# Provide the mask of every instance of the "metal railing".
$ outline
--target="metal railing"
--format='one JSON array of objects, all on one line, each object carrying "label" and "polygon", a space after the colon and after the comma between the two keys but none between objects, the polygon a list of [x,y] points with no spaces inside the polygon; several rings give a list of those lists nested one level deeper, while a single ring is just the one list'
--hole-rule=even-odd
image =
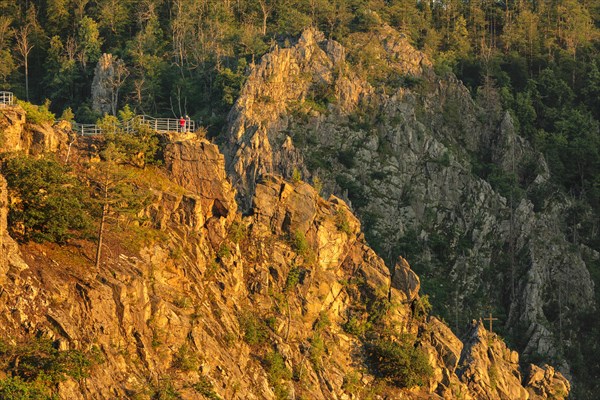
[{"label": "metal railing", "polygon": [[77,132],[82,136],[90,136],[102,134],[102,130],[99,125],[91,124],[82,124],[74,122],[71,123],[73,131]]},{"label": "metal railing", "polygon": [[[115,133],[120,127],[125,133],[130,133],[142,127],[145,127],[159,133],[178,132],[196,132],[196,121],[186,120],[184,127],[182,128],[178,119],[168,118],[155,118],[145,115],[138,115],[114,127]],[[72,125],[72,129],[83,136],[90,136],[102,134],[103,130],[100,126],[93,124],[82,124],[73,122]]]},{"label": "metal railing", "polygon": [[149,128],[159,133],[176,132],[184,131],[185,132],[196,132],[196,121],[186,120],[182,130],[179,119],[169,118],[156,118],[145,115],[139,115],[128,121],[124,124],[126,129],[131,126],[135,127],[135,123]]},{"label": "metal railing", "polygon": [[4,91],[0,91],[0,107],[9,106],[14,104],[14,96],[12,92]]}]

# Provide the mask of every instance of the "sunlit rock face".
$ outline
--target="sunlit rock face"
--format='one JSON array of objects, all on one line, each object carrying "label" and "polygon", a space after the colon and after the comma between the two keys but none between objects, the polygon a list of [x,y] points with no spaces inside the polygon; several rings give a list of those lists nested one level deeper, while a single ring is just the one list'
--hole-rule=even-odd
[{"label": "sunlit rock face", "polygon": [[[277,175],[264,175],[257,181],[249,210],[242,215],[238,210],[233,189],[225,172],[225,161],[216,146],[201,138],[170,139],[164,146],[164,169],[146,169],[146,180],[157,182],[140,217],[154,233],[139,245],[131,246],[117,230],[105,231],[106,255],[99,269],[88,256],[94,245],[83,240],[74,245],[29,244],[18,247],[6,233],[6,185],[0,185],[0,283],[2,290],[0,337],[16,347],[35,336],[49,339],[59,352],[77,351],[87,355],[86,379],[81,380],[68,376],[55,387],[59,397],[73,399],[123,397],[149,398],[165,391],[164,378],[169,380],[168,391],[190,399],[208,396],[232,399],[279,399],[283,393],[319,399],[352,399],[377,391],[391,398],[479,398],[500,399],[508,393],[563,398],[558,383],[569,389],[564,377],[547,366],[543,375],[536,366],[523,382],[514,355],[497,338],[478,326],[479,339],[467,338],[464,345],[442,321],[428,315],[419,291],[421,282],[405,259],[399,258],[393,273],[365,242],[360,223],[344,201],[332,195],[327,201],[310,185],[300,180],[290,182]],[[381,378],[374,365],[388,361],[370,356],[370,346],[381,339],[393,341],[409,340],[432,370],[420,386],[402,387]],[[477,377],[490,375],[495,370],[500,376],[497,390],[484,391]],[[274,356],[282,373],[274,378]],[[87,158],[80,147],[77,160]]]},{"label": "sunlit rock face", "polygon": [[[461,332],[472,318],[480,318],[492,310],[503,315],[501,330],[515,339],[526,356],[539,354],[549,359],[559,357],[561,330],[576,334],[579,330],[578,313],[593,310],[594,287],[583,256],[597,254],[567,235],[565,218],[572,206],[570,200],[554,194],[545,158],[519,135],[510,114],[504,111],[492,88],[482,87],[476,99],[453,74],[437,75],[426,55],[415,49],[403,35],[384,25],[370,33],[355,33],[342,45],[313,30],[307,30],[295,44],[273,50],[252,67],[242,92],[229,115],[223,150],[227,167],[243,210],[250,210],[257,183],[264,174],[280,174],[289,179],[296,174],[323,187],[322,192],[345,200],[363,223],[365,237],[374,250],[390,264],[402,255],[423,278],[423,290],[430,295],[435,310]],[[559,368],[566,373],[570,367],[564,362]],[[384,83],[379,71],[386,71]]]}]

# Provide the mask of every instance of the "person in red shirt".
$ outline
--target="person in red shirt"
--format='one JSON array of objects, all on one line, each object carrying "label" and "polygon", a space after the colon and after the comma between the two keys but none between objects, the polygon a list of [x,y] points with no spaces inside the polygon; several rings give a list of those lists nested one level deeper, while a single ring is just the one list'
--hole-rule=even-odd
[{"label": "person in red shirt", "polygon": [[181,116],[179,120],[180,131],[184,133],[185,131],[186,120],[185,120],[183,116]]}]

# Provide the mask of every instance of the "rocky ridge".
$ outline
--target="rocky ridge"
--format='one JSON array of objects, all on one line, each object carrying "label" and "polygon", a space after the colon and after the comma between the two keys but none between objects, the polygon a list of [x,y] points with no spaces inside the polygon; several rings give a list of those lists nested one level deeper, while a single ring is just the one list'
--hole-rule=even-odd
[{"label": "rocky ridge", "polygon": [[[250,213],[243,217],[238,211],[234,191],[225,174],[224,159],[215,145],[199,138],[174,138],[166,145],[164,174],[178,189],[155,189],[153,202],[145,210],[151,228],[163,232],[159,240],[150,240],[138,249],[127,247],[117,230],[106,235],[111,251],[96,270],[83,242],[76,246],[27,244],[13,251],[2,250],[1,291],[0,338],[13,346],[34,335],[49,338],[59,350],[96,351],[100,359],[85,378],[58,381],[59,398],[148,398],[174,392],[182,398],[266,399],[281,398],[341,399],[360,398],[518,398],[565,398],[569,383],[549,367],[531,367],[532,373],[522,381],[516,354],[477,323],[462,342],[441,322],[420,312],[419,280],[405,260],[400,258],[393,273],[365,242],[358,221],[339,197],[325,200],[305,182],[290,183],[275,175],[265,175],[256,184]],[[344,327],[351,321],[372,322],[377,314],[377,323],[399,336],[408,335],[434,369],[422,388],[399,389],[378,378],[367,348],[380,330],[364,334]],[[2,187],[0,226],[6,239],[6,189]],[[74,160],[88,157],[83,145]]]},{"label": "rocky ridge", "polygon": [[0,152],[19,152],[30,155],[39,155],[48,152],[54,153],[67,151],[70,142],[69,135],[72,134],[70,124],[64,120],[57,123],[31,123],[27,121],[27,115],[25,110],[18,106],[0,108],[0,132],[2,132],[0,143]]},{"label": "rocky ridge", "polygon": [[[228,170],[242,198],[249,198],[254,192],[253,183],[262,173],[279,173],[290,178],[295,169],[307,179],[319,177],[326,193],[334,193],[349,201],[364,223],[368,242],[388,261],[402,254],[426,276],[425,286],[439,312],[447,318],[455,329],[461,329],[467,321],[491,311],[502,316],[501,329],[519,340],[519,347],[528,355],[561,359],[572,342],[563,338],[577,333],[577,313],[593,309],[594,287],[582,255],[593,250],[575,248],[565,234],[563,218],[570,206],[568,199],[554,197],[545,160],[518,133],[509,113],[503,113],[493,87],[484,87],[475,102],[466,87],[451,74],[437,76],[426,56],[413,48],[404,36],[385,26],[347,39],[350,50],[310,29],[291,47],[270,52],[252,69],[239,98],[229,116],[229,126],[224,147]],[[503,182],[510,184],[511,176],[520,181],[527,196],[510,195]],[[386,84],[378,84],[372,74],[388,63],[392,67]],[[359,56],[364,53],[374,61],[370,64]],[[532,203],[536,193],[545,200]],[[563,371],[568,371],[568,364],[562,364]]]}]

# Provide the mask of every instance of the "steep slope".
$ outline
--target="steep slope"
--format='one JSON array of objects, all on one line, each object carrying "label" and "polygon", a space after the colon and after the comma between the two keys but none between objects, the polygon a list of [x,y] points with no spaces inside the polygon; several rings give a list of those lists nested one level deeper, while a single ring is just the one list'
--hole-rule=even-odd
[{"label": "steep slope", "polygon": [[[64,246],[31,243],[12,250],[2,249],[1,303],[0,322],[2,384],[17,376],[26,382],[31,376],[31,364],[49,373],[45,379],[56,386],[60,398],[191,398],[264,399],[303,398],[318,399],[349,398],[565,398],[570,384],[548,366],[544,375],[537,367],[523,380],[516,353],[509,351],[499,338],[475,322],[463,344],[441,321],[426,315],[426,302],[419,295],[420,281],[403,258],[398,260],[393,273],[365,242],[358,222],[343,201],[335,197],[325,200],[305,182],[290,183],[269,174],[256,183],[251,208],[245,217],[240,214],[217,147],[203,139],[187,138],[171,138],[163,148],[165,170],[146,169],[154,196],[144,211],[148,227],[140,227],[121,218],[106,230],[107,251],[99,269],[93,267],[93,244],[81,239]],[[96,162],[97,153],[89,153],[90,143],[80,142],[72,159],[80,167]],[[6,187],[0,189],[2,208],[0,227],[6,228]],[[136,240],[138,232],[145,232],[143,240]]]},{"label": "steep slope", "polygon": [[254,180],[263,173],[280,173],[290,178],[296,169],[306,178],[322,182],[326,193],[333,193],[348,200],[365,225],[366,239],[380,255],[389,261],[403,254],[425,279],[425,291],[432,296],[434,308],[459,331],[470,320],[492,312],[501,318],[500,327],[528,357],[564,360],[566,352],[580,353],[572,339],[580,329],[579,315],[594,309],[594,286],[582,255],[597,259],[597,252],[569,240],[565,233],[566,217],[572,204],[549,183],[549,173],[544,158],[519,136],[509,113],[503,113],[498,95],[491,84],[482,88],[475,102],[466,88],[451,74],[436,75],[425,55],[415,50],[402,35],[385,26],[369,32],[354,34],[346,40],[348,49],[312,30],[306,31],[294,46],[271,51],[251,71],[240,97],[229,116],[229,126],[223,146],[228,168],[243,200],[252,197]]}]

